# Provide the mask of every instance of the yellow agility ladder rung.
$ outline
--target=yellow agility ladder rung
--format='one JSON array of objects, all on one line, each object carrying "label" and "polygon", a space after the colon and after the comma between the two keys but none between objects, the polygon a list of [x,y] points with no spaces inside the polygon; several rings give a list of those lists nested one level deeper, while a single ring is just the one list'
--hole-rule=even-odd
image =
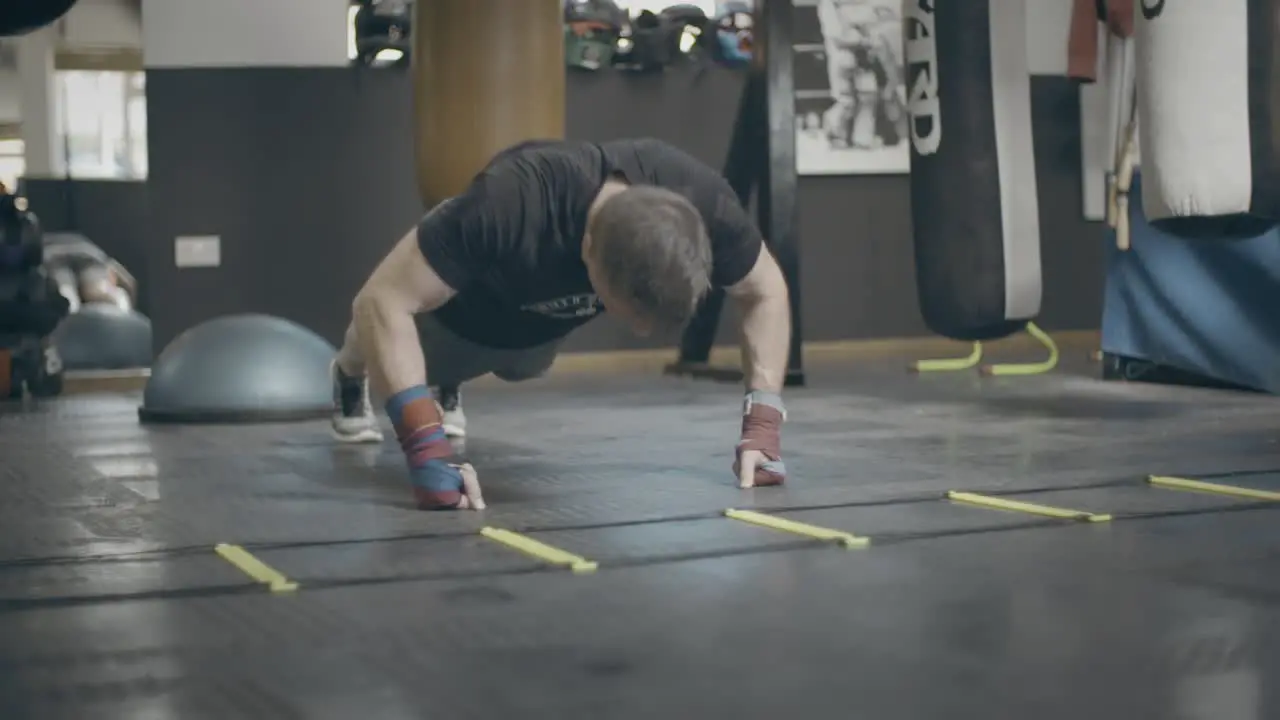
[{"label": "yellow agility ladder rung", "polygon": [[1101,514],[1019,501],[967,492],[949,491],[946,497],[953,501],[980,507],[1037,515],[1046,517],[1089,522],[1107,522],[1113,519],[1110,514]]},{"label": "yellow agility ladder rung", "polygon": [[768,514],[745,510],[727,509],[723,513],[728,518],[814,539],[836,542],[847,548],[865,548],[871,543],[869,538],[857,536],[844,531],[794,521]]},{"label": "yellow agility ladder rung", "polygon": [[549,545],[512,531],[491,527],[485,527],[479,532],[482,536],[548,564],[566,567],[575,573],[590,573],[598,569],[598,563],[556,547]]},{"label": "yellow agility ladder rung", "polygon": [[1213,483],[1177,477],[1152,475],[1147,478],[1149,484],[1153,486],[1168,489],[1201,492],[1264,501],[1280,502],[1280,492]]},{"label": "yellow agility ladder rung", "polygon": [[298,589],[298,584],[290,580],[278,571],[267,565],[240,546],[231,544],[221,543],[213,548],[219,556],[256,581],[266,585],[272,593],[292,592]]}]

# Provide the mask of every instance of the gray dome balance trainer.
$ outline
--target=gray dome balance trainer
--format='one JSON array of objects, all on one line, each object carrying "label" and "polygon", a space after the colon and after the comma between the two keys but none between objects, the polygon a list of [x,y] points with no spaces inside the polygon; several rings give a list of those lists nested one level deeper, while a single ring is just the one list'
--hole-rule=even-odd
[{"label": "gray dome balance trainer", "polygon": [[62,321],[53,334],[53,342],[61,357],[64,367],[69,370],[117,370],[149,367],[152,360],[152,327],[148,318],[132,310],[125,310],[113,304],[92,303],[85,305]]},{"label": "gray dome balance trainer", "polygon": [[332,408],[330,365],[337,350],[321,337],[294,322],[256,313],[219,317],[189,329],[171,342],[155,360],[138,415],[143,422],[210,423],[218,422],[243,423],[303,420],[327,416]]}]

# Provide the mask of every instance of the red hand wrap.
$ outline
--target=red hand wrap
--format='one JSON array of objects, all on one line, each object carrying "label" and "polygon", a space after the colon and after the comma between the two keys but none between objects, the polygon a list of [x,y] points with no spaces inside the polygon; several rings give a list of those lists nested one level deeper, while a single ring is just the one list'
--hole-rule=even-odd
[{"label": "red hand wrap", "polygon": [[454,451],[442,428],[440,407],[431,397],[423,397],[406,402],[399,418],[395,419],[396,434],[409,465],[414,496],[419,509],[451,509],[458,506],[463,496],[459,471],[447,466],[454,457]]},{"label": "red hand wrap", "polygon": [[[734,469],[735,474],[739,473],[741,455],[744,450],[755,450],[760,452],[772,463],[781,463],[781,428],[784,418],[783,412],[777,408],[755,402],[743,416],[741,440],[738,444]],[[781,485],[785,480],[785,475],[763,467],[758,467],[755,472],[755,486]]]}]

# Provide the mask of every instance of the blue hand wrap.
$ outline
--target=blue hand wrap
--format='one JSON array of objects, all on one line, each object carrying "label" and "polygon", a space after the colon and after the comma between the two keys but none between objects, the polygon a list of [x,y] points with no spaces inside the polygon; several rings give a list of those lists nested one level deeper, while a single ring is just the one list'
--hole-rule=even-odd
[{"label": "blue hand wrap", "polygon": [[460,470],[449,462],[453,452],[442,426],[439,409],[429,389],[424,386],[415,386],[394,394],[386,403],[385,408],[396,429],[398,438],[410,469],[410,479],[420,507],[432,509],[447,509],[457,507],[463,496],[463,478]]}]

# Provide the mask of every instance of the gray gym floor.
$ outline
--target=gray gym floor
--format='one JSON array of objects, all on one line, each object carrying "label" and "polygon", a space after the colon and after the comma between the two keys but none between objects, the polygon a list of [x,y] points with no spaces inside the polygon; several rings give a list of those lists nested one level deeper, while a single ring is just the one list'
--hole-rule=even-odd
[{"label": "gray gym floor", "polygon": [[[264,427],[139,427],[134,394],[75,396],[38,408],[7,407],[0,420],[0,718],[185,719],[740,718],[1254,720],[1280,718],[1280,514],[1259,502],[1145,486],[1147,474],[1206,477],[1215,482],[1280,490],[1280,413],[1273,398],[1247,394],[1095,381],[1096,365],[1065,368],[1041,378],[909,377],[898,363],[875,363],[852,372],[814,367],[810,389],[791,391],[784,449],[793,480],[785,489],[739,491],[728,470],[740,393],[736,387],[657,377],[581,377],[471,388],[465,397],[473,434],[465,449],[482,473],[489,511],[441,515],[411,510],[397,447],[335,447],[322,422]],[[847,549],[720,516],[728,507],[751,508],[872,538],[867,549]],[[1114,515],[1110,523],[1085,523],[957,504],[940,498],[948,490],[1017,494],[1005,498]],[[600,563],[592,575],[551,568],[477,534],[484,525],[514,530]],[[272,594],[213,551],[217,543],[236,543],[301,586],[293,593]]]}]

